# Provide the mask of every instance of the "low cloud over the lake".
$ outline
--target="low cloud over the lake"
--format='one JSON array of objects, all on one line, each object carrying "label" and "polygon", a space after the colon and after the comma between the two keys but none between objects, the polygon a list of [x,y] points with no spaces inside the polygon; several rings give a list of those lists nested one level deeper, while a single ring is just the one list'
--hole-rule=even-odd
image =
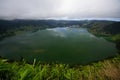
[{"label": "low cloud over the lake", "polygon": [[91,18],[120,18],[120,0],[0,0],[0,19],[74,19]]}]

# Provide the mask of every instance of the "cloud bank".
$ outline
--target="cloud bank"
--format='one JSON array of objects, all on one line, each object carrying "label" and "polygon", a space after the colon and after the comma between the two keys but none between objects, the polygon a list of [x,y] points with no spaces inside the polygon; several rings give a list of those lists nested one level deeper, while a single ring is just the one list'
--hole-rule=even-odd
[{"label": "cloud bank", "polygon": [[120,0],[0,0],[0,19],[76,19],[93,18],[120,18]]}]

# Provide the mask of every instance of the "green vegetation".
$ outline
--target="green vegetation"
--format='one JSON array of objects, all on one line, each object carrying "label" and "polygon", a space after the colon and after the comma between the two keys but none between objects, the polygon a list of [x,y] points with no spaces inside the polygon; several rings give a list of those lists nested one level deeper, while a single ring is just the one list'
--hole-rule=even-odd
[{"label": "green vegetation", "polygon": [[116,35],[112,37],[112,39],[116,44],[116,48],[118,49],[118,53],[120,53],[120,34],[116,34]]},{"label": "green vegetation", "polygon": [[[15,62],[17,61],[10,62],[10,61],[6,59],[0,58],[0,80],[120,80],[120,55],[116,56],[116,57],[102,61],[101,61],[87,65],[81,66],[83,65],[76,65],[62,64],[58,64],[52,63],[54,64],[47,64],[49,63],[44,64],[39,62],[38,61],[37,64],[35,59],[32,65],[28,63],[24,60],[20,62]],[[120,53],[120,26],[119,28],[120,22],[102,21],[93,21],[73,22],[75,21],[67,22],[61,21],[61,23],[57,23],[56,21],[24,21],[16,20],[14,21],[0,21],[1,22],[0,27],[0,39],[2,39],[9,36],[13,36],[14,35],[23,33],[25,31],[33,31],[33,32],[39,29],[55,27],[58,25],[60,26],[69,25],[79,25],[86,28],[92,33],[98,36],[105,36],[106,39],[114,41],[116,44],[116,48],[118,49],[118,53]],[[48,25],[45,25],[46,24]],[[54,24],[56,25],[53,25]]]},{"label": "green vegetation", "polygon": [[91,22],[84,26],[85,27],[87,27],[89,32],[99,37],[104,37],[106,40],[114,42],[116,45],[117,50],[118,48],[118,53],[120,53],[120,22],[113,22],[109,21],[111,22],[107,21],[109,22],[102,21],[94,22],[95,21]]},{"label": "green vegetation", "polygon": [[120,33],[120,29],[119,25],[120,27],[120,22],[115,22],[107,21],[109,22],[103,21],[97,21],[99,22],[95,21],[97,22],[91,22],[83,27],[87,27],[89,31],[97,36],[112,36]]},{"label": "green vegetation", "polygon": [[113,35],[112,40],[117,41],[115,40],[120,40],[120,34],[118,34],[114,36]]},{"label": "green vegetation", "polygon": [[4,39],[2,38],[13,36],[24,33],[28,31],[34,32],[40,30],[38,29],[43,29],[41,27],[27,26],[23,26],[19,28],[17,28],[9,29],[1,33],[0,34],[0,40]]},{"label": "green vegetation", "polygon": [[100,61],[96,63],[94,63],[87,65],[81,66],[83,65],[76,65],[72,66],[68,64],[48,64],[36,63],[36,60],[34,60],[33,64],[29,64],[24,61],[26,60],[24,60],[21,62],[10,62],[5,59],[0,58],[0,80],[120,80],[120,55],[117,56],[117,57],[102,61]]}]

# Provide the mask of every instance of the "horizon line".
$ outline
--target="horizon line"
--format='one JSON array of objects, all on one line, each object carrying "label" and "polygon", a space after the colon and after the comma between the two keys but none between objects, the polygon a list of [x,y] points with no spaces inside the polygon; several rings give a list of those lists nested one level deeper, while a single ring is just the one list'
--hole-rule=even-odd
[{"label": "horizon line", "polygon": [[10,20],[8,21],[13,20],[59,20],[57,21],[62,20],[67,20],[65,21],[70,20],[78,21],[81,20],[79,21],[89,20],[87,21],[92,20],[99,20],[97,21],[102,20],[105,21],[103,20],[108,21],[118,21],[119,23],[120,19],[120,18],[70,18],[72,19],[66,18],[45,18],[41,19],[43,18],[39,19],[33,19],[35,18],[31,19],[33,18],[29,19],[25,18],[21,19],[16,19],[18,18],[14,19],[0,19],[1,20]]}]

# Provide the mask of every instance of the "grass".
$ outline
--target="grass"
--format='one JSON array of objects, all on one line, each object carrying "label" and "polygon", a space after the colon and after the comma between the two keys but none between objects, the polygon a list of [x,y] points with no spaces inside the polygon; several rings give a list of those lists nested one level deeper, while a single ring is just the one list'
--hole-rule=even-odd
[{"label": "grass", "polygon": [[111,59],[106,59],[108,60],[101,61],[87,65],[82,66],[82,65],[71,66],[68,64],[48,64],[36,63],[36,60],[34,60],[33,64],[29,64],[25,62],[25,60],[21,61],[23,62],[19,62],[13,61],[15,62],[9,62],[8,60],[1,58],[0,61],[0,80],[120,80],[120,55],[118,55],[118,56]]}]

